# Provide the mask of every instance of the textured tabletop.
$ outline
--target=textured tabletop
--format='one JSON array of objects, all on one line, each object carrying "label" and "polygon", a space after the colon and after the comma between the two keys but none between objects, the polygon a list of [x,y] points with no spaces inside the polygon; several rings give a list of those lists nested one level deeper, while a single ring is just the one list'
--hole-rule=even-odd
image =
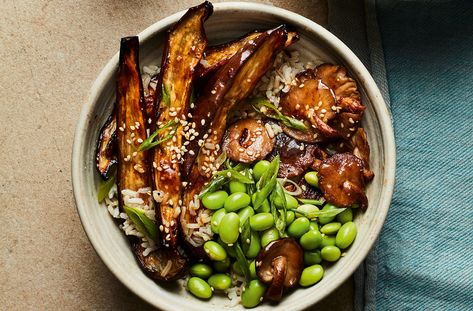
[{"label": "textured tabletop", "polygon": [[[0,304],[4,310],[145,310],[153,309],[129,291],[115,278],[95,253],[84,232],[74,205],[71,182],[70,161],[74,128],[93,81],[105,64],[118,49],[120,37],[138,33],[156,21],[170,14],[196,4],[198,1],[136,1],[114,0],[91,1],[41,0],[37,1],[0,1],[0,96],[1,100],[0,125],[0,140],[3,151],[0,158],[0,225],[1,229],[0,248]],[[325,0],[279,0],[266,2],[294,11],[327,26],[327,11]],[[352,310],[352,284],[351,279],[314,309],[321,310]]]}]

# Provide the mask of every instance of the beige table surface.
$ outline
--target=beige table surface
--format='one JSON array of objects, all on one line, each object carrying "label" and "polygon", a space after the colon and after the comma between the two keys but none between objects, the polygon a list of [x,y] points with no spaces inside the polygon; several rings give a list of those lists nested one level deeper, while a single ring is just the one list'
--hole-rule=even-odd
[{"label": "beige table surface", "polygon": [[[170,14],[198,3],[197,1],[134,1],[128,0],[77,1],[55,0],[26,1],[0,0],[0,145],[2,149],[0,166],[0,310],[148,310],[153,309],[129,291],[112,275],[93,250],[83,230],[73,201],[70,170],[70,156],[75,125],[92,83],[104,65],[117,50],[120,37],[138,33],[156,21]],[[327,24],[327,10],[325,0],[275,0],[266,2],[292,10],[325,25]],[[353,286],[351,279],[329,297],[312,309],[316,310],[352,310]]]}]

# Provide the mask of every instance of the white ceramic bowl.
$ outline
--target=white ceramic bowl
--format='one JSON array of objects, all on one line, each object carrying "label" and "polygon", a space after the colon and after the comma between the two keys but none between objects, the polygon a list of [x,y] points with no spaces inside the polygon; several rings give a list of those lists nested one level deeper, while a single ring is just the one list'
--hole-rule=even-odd
[{"label": "white ceramic bowl", "polygon": [[[323,280],[314,286],[306,289],[299,289],[287,296],[277,306],[263,304],[257,308],[264,310],[296,310],[305,308],[321,300],[348,278],[363,261],[377,238],[382,227],[391,201],[394,183],[395,163],[395,149],[393,132],[390,115],[378,88],[366,68],[347,46],[325,29],[312,21],[292,12],[275,7],[259,4],[238,2],[233,3],[219,3],[214,6],[214,13],[204,25],[211,44],[235,38],[251,30],[258,29],[266,29],[284,23],[295,27],[302,38],[294,47],[301,51],[302,56],[308,60],[316,55],[327,61],[346,66],[352,76],[357,80],[364,102],[367,107],[363,122],[368,135],[372,153],[371,164],[376,176],[368,188],[367,193],[370,205],[367,211],[358,215],[355,221],[359,230],[355,243],[343,258],[327,270]],[[115,77],[117,69],[118,52],[100,73],[91,90],[89,100],[82,110],[75,134],[72,158],[72,175],[74,195],[78,211],[85,231],[98,254],[106,265],[127,287],[152,305],[165,310],[207,310],[212,307],[222,310],[228,299],[215,297],[208,302],[197,300],[175,285],[157,285],[141,271],[129,247],[128,241],[109,215],[107,209],[98,205],[96,198],[96,191],[99,181],[94,165],[94,149],[99,130],[111,111],[115,95]],[[140,57],[140,65],[160,63],[165,30],[183,15],[184,10],[157,22],[139,34],[141,44]]]}]

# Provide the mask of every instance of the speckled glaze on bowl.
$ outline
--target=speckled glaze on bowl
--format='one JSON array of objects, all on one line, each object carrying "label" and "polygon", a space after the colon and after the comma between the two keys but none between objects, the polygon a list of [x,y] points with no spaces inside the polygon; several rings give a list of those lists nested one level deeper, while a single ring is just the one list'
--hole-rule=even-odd
[{"label": "speckled glaze on bowl", "polygon": [[[282,23],[293,26],[301,36],[301,40],[294,46],[307,61],[316,56],[326,61],[346,66],[351,74],[357,81],[362,94],[363,101],[367,108],[363,121],[363,125],[367,131],[371,150],[371,166],[376,175],[367,191],[370,206],[365,213],[359,213],[355,220],[359,231],[355,242],[340,261],[326,270],[326,274],[321,282],[307,289],[299,289],[287,296],[277,305],[262,304],[257,310],[297,310],[305,308],[321,300],[347,279],[363,261],[379,234],[388,211],[393,193],[396,161],[393,130],[390,115],[378,88],[367,70],[356,56],[338,39],[324,28],[310,20],[292,12],[275,7],[252,3],[235,2],[216,4],[214,13],[206,23],[205,28],[211,44],[235,38],[251,30],[258,29],[267,29]],[[108,213],[107,209],[99,206],[96,199],[96,191],[99,181],[94,165],[94,152],[99,130],[111,111],[115,95],[115,77],[117,70],[118,52],[104,68],[96,80],[91,90],[89,100],[82,110],[75,134],[72,157],[72,178],[75,201],[84,229],[97,253],[109,269],[132,291],[155,307],[166,310],[196,310],[223,309],[230,300],[216,296],[207,302],[194,298],[176,284],[157,285],[141,271],[131,251],[127,240]],[[184,10],[157,22],[139,34],[141,44],[140,57],[140,65],[160,63],[165,31],[183,15]],[[243,309],[240,304],[235,309]]]}]

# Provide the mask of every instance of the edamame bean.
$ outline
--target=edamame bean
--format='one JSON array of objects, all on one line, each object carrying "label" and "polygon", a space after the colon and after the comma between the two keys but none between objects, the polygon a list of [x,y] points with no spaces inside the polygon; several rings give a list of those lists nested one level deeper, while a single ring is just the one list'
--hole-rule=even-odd
[{"label": "edamame bean", "polygon": [[261,244],[263,248],[271,242],[280,238],[279,233],[279,231],[275,228],[270,228],[263,232],[263,233],[261,237]]},{"label": "edamame bean", "polygon": [[320,231],[319,229],[319,225],[315,222],[311,221],[310,224],[310,230],[313,230]]},{"label": "edamame bean", "polygon": [[326,246],[334,246],[335,244],[335,236],[332,236],[323,234],[322,237],[322,242],[320,247],[322,248]]},{"label": "edamame bean", "polygon": [[313,230],[309,230],[309,231],[302,235],[300,239],[300,244],[304,250],[313,250],[321,246],[322,240],[322,235],[319,231]]},{"label": "edamame bean", "polygon": [[212,193],[206,194],[202,199],[202,204],[207,208],[213,210],[219,209],[223,207],[226,200],[228,196],[227,192],[221,190]]},{"label": "edamame bean", "polygon": [[352,244],[356,237],[357,233],[357,229],[355,223],[351,222],[347,222],[341,227],[336,236],[336,238],[335,245],[341,249],[345,249],[349,247]]},{"label": "edamame bean", "polygon": [[190,292],[195,296],[202,299],[208,299],[212,297],[212,291],[210,285],[202,279],[198,277],[192,277],[188,280],[187,285],[187,287]]},{"label": "edamame bean", "polygon": [[286,226],[288,226],[294,221],[295,217],[295,213],[292,211],[287,211],[286,214]]},{"label": "edamame bean", "polygon": [[248,285],[243,292],[241,296],[241,302],[244,307],[248,308],[252,308],[257,306],[262,300],[262,298],[265,292],[266,288],[262,282],[258,280],[251,280]]},{"label": "edamame bean", "polygon": [[250,276],[251,279],[257,279],[256,270],[255,260],[253,260],[250,264],[249,266]]},{"label": "edamame bean", "polygon": [[220,272],[226,272],[230,266],[231,263],[229,258],[227,257],[225,260],[221,261],[217,261],[213,263],[213,268],[214,266],[215,271]]},{"label": "edamame bean", "polygon": [[225,250],[221,245],[214,241],[208,241],[203,245],[204,250],[207,254],[211,260],[217,261],[221,261],[226,259],[227,258],[227,254]]},{"label": "edamame bean", "polygon": [[339,248],[335,246],[325,246],[321,251],[321,255],[322,259],[330,262],[334,262],[338,260],[339,260],[340,256],[341,256],[341,252]]},{"label": "edamame bean", "polygon": [[219,235],[222,241],[227,244],[232,244],[236,242],[239,236],[240,220],[238,214],[233,212],[225,214],[220,223],[219,230]]},{"label": "edamame bean", "polygon": [[[322,225],[329,223],[336,217],[334,216],[330,217],[326,216],[322,216],[320,217],[319,218],[319,223]],[[322,211],[329,211],[337,208],[336,206],[330,203],[326,203],[322,209]]]},{"label": "edamame bean", "polygon": [[261,160],[254,165],[253,170],[253,174],[255,181],[258,181],[264,173],[265,172],[267,171],[270,165],[270,162],[265,160]]},{"label": "edamame bean", "polygon": [[238,193],[234,193],[227,197],[224,203],[224,207],[227,212],[233,212],[248,206],[250,204],[251,200],[250,196],[248,194],[241,192],[236,192]]},{"label": "edamame bean", "polygon": [[250,225],[253,230],[258,231],[263,231],[270,228],[274,225],[274,220],[272,214],[268,213],[259,213],[250,217]]},{"label": "edamame bean", "polygon": [[314,171],[310,172],[309,172],[304,175],[304,178],[308,184],[314,187],[318,188],[318,173]]},{"label": "edamame bean", "polygon": [[228,275],[224,274],[213,274],[208,280],[208,284],[212,287],[217,290],[224,290],[228,289],[232,285],[232,281],[230,277]]},{"label": "edamame bean", "polygon": [[249,217],[253,216],[255,213],[254,209],[250,206],[249,206],[242,209],[238,212],[238,214],[240,218],[240,225],[243,225]]},{"label": "edamame bean", "polygon": [[305,287],[313,285],[321,280],[324,274],[324,270],[322,266],[317,264],[308,267],[303,270],[300,278],[299,283],[301,286]]},{"label": "edamame bean", "polygon": [[297,209],[297,211],[300,211],[301,213],[296,212],[296,217],[306,217],[303,215],[315,215],[313,214],[319,211],[319,209],[317,206],[310,204],[302,204],[304,205],[300,205]]},{"label": "edamame bean", "polygon": [[304,252],[304,262],[306,266],[308,266],[321,263],[322,261],[321,253],[320,250],[317,250],[313,251],[308,251]]},{"label": "edamame bean", "polygon": [[246,186],[244,183],[237,181],[230,181],[229,184],[229,189],[231,193],[235,193],[240,192],[246,193]]},{"label": "edamame bean", "polygon": [[190,269],[190,273],[192,276],[196,276],[200,278],[205,279],[209,278],[212,274],[212,268],[209,266],[205,264],[201,263],[196,263],[198,264],[194,264]]},{"label": "edamame bean", "polygon": [[[260,238],[257,232],[252,231],[251,234],[251,239],[250,244],[247,251],[246,252],[246,257],[249,258],[255,258],[258,254],[261,248],[261,243]],[[246,240],[245,243],[247,242]]]},{"label": "edamame bean", "polygon": [[224,208],[222,208],[214,212],[211,218],[211,231],[217,234],[219,233],[219,226],[222,219],[225,216],[226,212]]},{"label": "edamame bean", "polygon": [[286,199],[286,205],[288,209],[290,209],[297,208],[299,204],[297,200],[297,199],[290,195],[286,193],[285,195]]},{"label": "edamame bean", "polygon": [[337,222],[333,222],[326,224],[320,228],[320,232],[324,233],[325,234],[333,234],[337,233],[337,232],[341,227],[341,223]]},{"label": "edamame bean", "polygon": [[353,220],[353,212],[351,208],[348,208],[336,216],[336,220],[342,224],[344,224]]},{"label": "edamame bean", "polygon": [[287,232],[289,236],[298,238],[302,236],[305,233],[309,231],[310,223],[310,221],[305,217],[300,217],[293,221],[289,227],[287,228]]}]

